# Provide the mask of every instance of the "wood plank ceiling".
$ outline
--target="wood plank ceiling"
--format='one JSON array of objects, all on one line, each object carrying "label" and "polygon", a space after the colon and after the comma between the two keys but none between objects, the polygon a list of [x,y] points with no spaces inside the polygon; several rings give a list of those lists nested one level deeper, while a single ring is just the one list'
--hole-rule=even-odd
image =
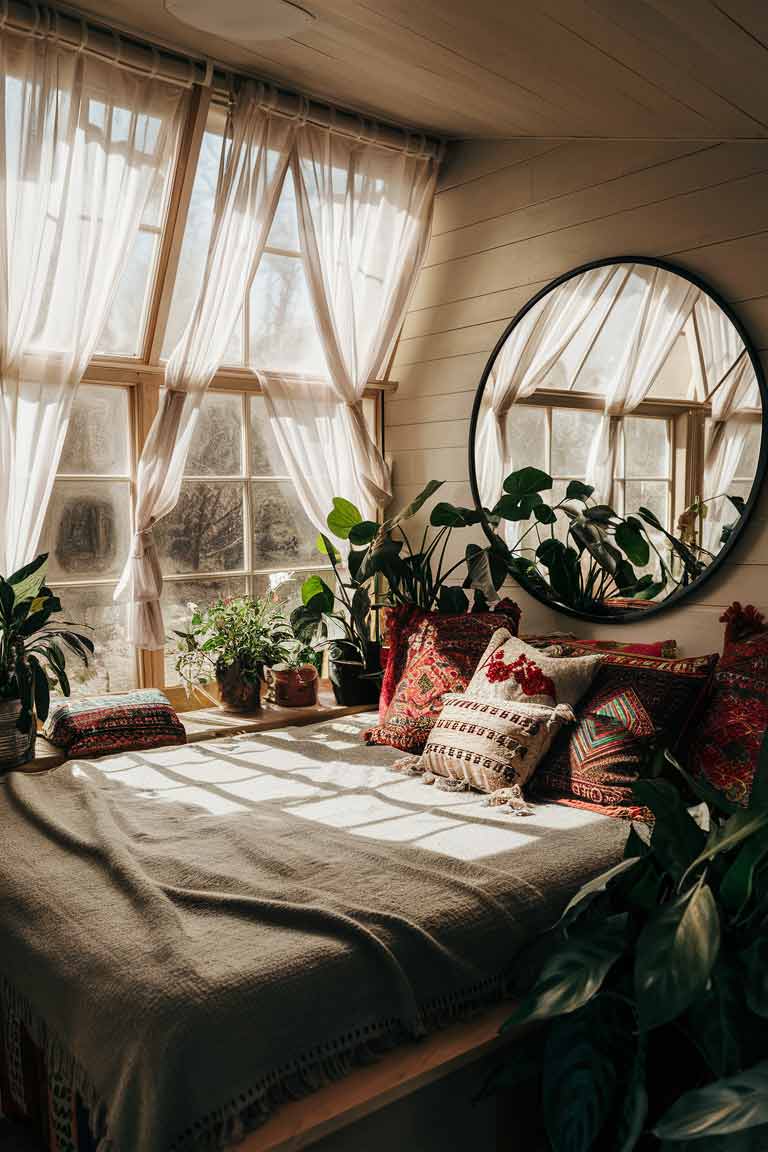
[{"label": "wood plank ceiling", "polygon": [[196,32],[165,11],[162,0],[86,0],[81,9],[108,21],[355,110],[451,138],[571,138],[661,140],[760,139],[768,137],[768,2],[761,0],[300,0],[318,18],[295,38],[243,46]]}]

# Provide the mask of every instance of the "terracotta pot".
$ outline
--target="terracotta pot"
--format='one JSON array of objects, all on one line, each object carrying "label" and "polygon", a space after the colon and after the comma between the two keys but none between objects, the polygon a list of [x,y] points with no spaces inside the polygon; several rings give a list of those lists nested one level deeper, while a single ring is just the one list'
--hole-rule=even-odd
[{"label": "terracotta pot", "polygon": [[22,710],[20,700],[0,700],[0,773],[25,763],[32,759],[34,755],[36,733],[34,723],[31,732],[27,733],[20,732],[16,726],[17,721]]},{"label": "terracotta pot", "polygon": [[317,668],[311,664],[305,664],[297,668],[281,665],[266,670],[266,676],[273,689],[275,704],[285,707],[308,707],[317,704],[319,678]]},{"label": "terracotta pot", "polygon": [[337,703],[344,706],[378,705],[381,685],[381,675],[369,675],[381,672],[380,646],[372,641],[368,646],[368,654],[365,666],[359,660],[329,657],[328,666],[332,689]]},{"label": "terracotta pot", "polygon": [[240,662],[236,660],[228,665],[216,664],[216,678],[219,689],[220,705],[226,711],[249,713],[258,712],[261,708],[262,669],[244,671]]}]

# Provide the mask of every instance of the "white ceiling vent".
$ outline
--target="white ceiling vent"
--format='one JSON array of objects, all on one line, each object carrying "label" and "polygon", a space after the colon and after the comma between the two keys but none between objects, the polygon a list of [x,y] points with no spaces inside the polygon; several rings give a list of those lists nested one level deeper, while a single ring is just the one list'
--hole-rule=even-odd
[{"label": "white ceiling vent", "polygon": [[314,15],[289,0],[163,0],[165,9],[178,20],[199,30],[237,44],[248,45],[295,36],[304,27],[315,19]]}]

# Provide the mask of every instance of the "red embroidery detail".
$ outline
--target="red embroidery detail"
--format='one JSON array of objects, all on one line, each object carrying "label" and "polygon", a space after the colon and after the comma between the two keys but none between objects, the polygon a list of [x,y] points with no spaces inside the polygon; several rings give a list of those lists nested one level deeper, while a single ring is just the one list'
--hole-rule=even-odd
[{"label": "red embroidery detail", "polygon": [[554,682],[544,674],[537,664],[522,653],[511,663],[504,662],[503,649],[499,648],[491,657],[486,672],[487,679],[492,683],[503,682],[513,677],[526,696],[544,695],[554,700],[557,698]]}]

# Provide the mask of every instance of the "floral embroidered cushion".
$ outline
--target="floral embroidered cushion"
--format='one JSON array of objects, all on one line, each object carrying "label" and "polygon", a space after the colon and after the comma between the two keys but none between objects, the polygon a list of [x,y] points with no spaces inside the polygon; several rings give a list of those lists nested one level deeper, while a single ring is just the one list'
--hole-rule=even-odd
[{"label": "floral embroidered cushion", "polygon": [[521,788],[527,784],[562,724],[574,718],[570,708],[563,706],[556,708],[528,702],[479,699],[468,694],[446,696],[443,708],[429,736],[416,770],[461,783],[487,794],[517,786]]},{"label": "floral embroidered cushion", "polygon": [[78,699],[63,699],[52,702],[44,730],[45,737],[52,743],[64,748],[68,756],[89,757],[186,743],[186,732],[176,712],[162,692],[148,689],[117,695],[96,696]]},{"label": "floral embroidered cushion", "polygon": [[508,615],[501,611],[455,615],[432,613],[424,614],[408,636],[403,670],[383,718],[377,726],[364,733],[364,739],[373,744],[390,745],[410,753],[420,753],[442,708],[444,697],[449,693],[464,692],[492,635],[502,625],[510,634],[516,629],[519,610],[513,604],[514,614]]},{"label": "floral embroidered cushion", "polygon": [[601,655],[587,655],[577,658],[560,658],[547,655],[500,628],[492,637],[467,688],[467,694],[483,699],[528,701],[552,707],[558,704],[574,706],[587,690],[601,663]]},{"label": "floral embroidered cushion", "polygon": [[[574,728],[558,735],[547,758],[538,771],[533,786],[537,797],[628,819],[646,819],[648,814],[634,804],[632,789],[652,746],[666,746],[684,757],[687,751],[687,740],[707,698],[718,657],[714,655],[688,659],[668,660],[614,651],[603,654],[603,663],[595,678],[591,691],[576,710],[577,721]],[[575,653],[582,651],[576,643]]]},{"label": "floral embroidered cushion", "polygon": [[751,606],[744,608],[736,601],[720,618],[726,625],[723,654],[715,674],[712,698],[692,741],[690,760],[690,770],[724,793],[732,802],[747,805],[764,733],[768,730],[768,628],[761,613]]}]

